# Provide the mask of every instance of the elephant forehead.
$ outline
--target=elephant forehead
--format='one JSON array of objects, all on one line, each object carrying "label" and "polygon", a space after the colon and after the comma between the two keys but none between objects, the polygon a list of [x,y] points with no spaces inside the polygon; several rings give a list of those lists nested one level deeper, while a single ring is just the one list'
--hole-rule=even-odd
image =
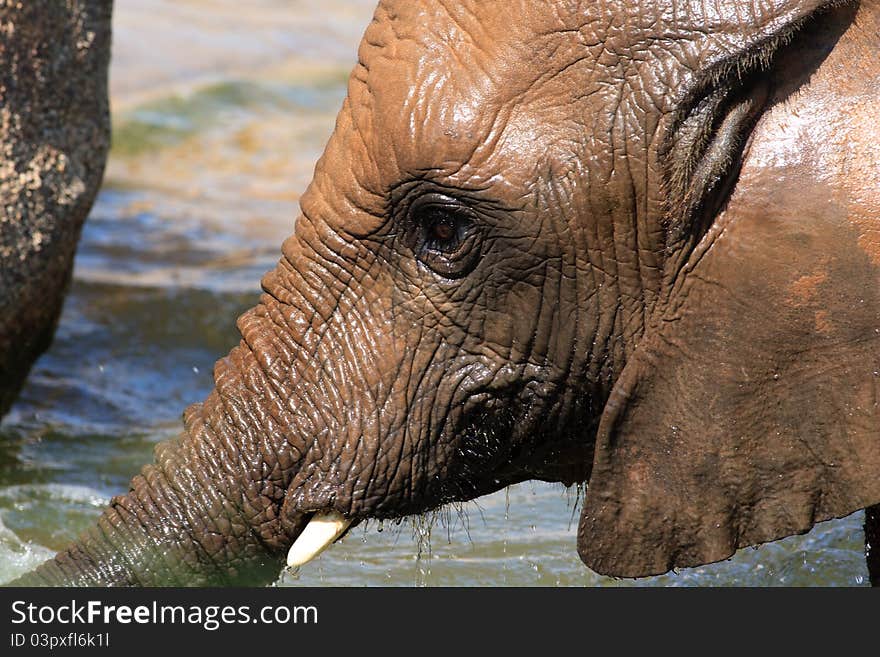
[{"label": "elephant forehead", "polygon": [[[527,97],[543,77],[568,68],[572,62],[583,58],[582,48],[573,53],[570,36],[561,39],[558,30],[547,26],[543,33],[537,27],[548,20],[551,3],[511,3],[502,14],[502,4],[490,2],[473,8],[467,3],[403,3],[387,2],[380,5],[375,21],[368,31],[360,52],[361,70],[354,75],[361,84],[352,86],[354,124],[381,156],[378,163],[391,178],[401,171],[416,171],[427,168],[456,170],[482,163],[497,144],[513,113],[529,105]],[[553,131],[552,122],[530,123],[530,130],[536,138],[541,130]],[[528,13],[528,20],[509,21],[512,15]],[[557,105],[546,93],[542,102],[546,106]]]},{"label": "elephant forehead", "polygon": [[705,37],[748,38],[756,34],[771,33],[787,22],[804,16],[824,6],[840,4],[840,0],[762,0],[758,1],[726,0],[607,0],[603,2],[584,2],[580,0],[382,0],[379,4],[367,41],[378,35],[377,24],[394,23],[393,37],[423,41],[425,36],[458,44],[464,37],[484,44],[512,42],[527,34],[534,36],[551,35],[573,36],[587,44],[606,44],[609,50],[622,51],[652,43],[699,39]]},{"label": "elephant forehead", "polygon": [[[381,3],[362,44],[352,89],[354,124],[375,154],[384,178],[426,169],[454,171],[471,179],[492,168],[483,165],[500,146],[505,160],[512,155],[524,166],[537,159],[571,157],[568,146],[583,141],[584,126],[600,138],[611,133],[617,115],[668,114],[685,86],[701,71],[825,4],[819,0],[768,0],[757,4],[730,0],[678,2],[660,1],[587,3],[559,1],[391,1]],[[531,175],[534,167],[522,166],[523,177]]]}]

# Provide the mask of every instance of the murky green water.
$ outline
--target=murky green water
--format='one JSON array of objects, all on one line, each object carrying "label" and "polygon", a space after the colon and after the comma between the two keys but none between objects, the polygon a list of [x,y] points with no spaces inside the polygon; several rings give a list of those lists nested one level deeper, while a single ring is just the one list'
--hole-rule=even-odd
[{"label": "murky green water", "polygon": [[[210,391],[212,363],[238,341],[234,318],[257,300],[260,276],[274,265],[282,239],[290,232],[298,193],[305,187],[340,104],[360,33],[371,15],[373,0],[267,1],[249,3],[246,17],[232,0],[117,0],[112,87],[115,143],[105,186],[85,229],[76,264],[75,279],[53,347],[36,366],[20,400],[0,426],[0,581],[8,580],[53,554],[93,521],[112,495],[126,490],[129,479],[151,457],[155,443],[178,432],[181,410]],[[741,552],[728,562],[635,582],[602,578],[583,568],[576,555],[577,493],[552,485],[526,483],[426,521],[360,527],[293,578],[282,577],[281,585],[803,585],[865,585],[867,579],[862,552],[861,514],[822,525],[808,535]]]}]

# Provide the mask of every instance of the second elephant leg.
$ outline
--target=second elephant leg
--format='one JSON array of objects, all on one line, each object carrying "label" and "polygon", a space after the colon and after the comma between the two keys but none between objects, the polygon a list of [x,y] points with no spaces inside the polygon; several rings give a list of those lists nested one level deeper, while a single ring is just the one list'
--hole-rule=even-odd
[{"label": "second elephant leg", "polygon": [[865,551],[870,583],[875,587],[880,587],[880,504],[865,508],[865,522],[864,526],[865,536]]}]

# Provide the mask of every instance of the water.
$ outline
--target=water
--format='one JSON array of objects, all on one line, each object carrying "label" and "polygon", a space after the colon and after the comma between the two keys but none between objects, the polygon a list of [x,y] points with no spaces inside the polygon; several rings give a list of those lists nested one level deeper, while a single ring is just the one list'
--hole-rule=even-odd
[{"label": "water", "polygon": [[[257,300],[260,276],[275,264],[282,239],[290,232],[298,198],[329,135],[361,33],[372,12],[373,0],[263,0],[249,4],[245,16],[232,0],[117,0],[111,89],[114,114],[114,145],[103,191],[86,226],[76,263],[75,277],[54,344],[36,366],[19,401],[0,426],[0,581],[5,581],[43,561],[92,523],[112,495],[126,491],[129,478],[151,457],[155,443],[179,431],[181,410],[210,391],[212,363],[238,341],[234,318]],[[403,585],[623,586],[634,585],[866,585],[860,514],[821,525],[810,534],[743,551],[728,562],[636,582],[599,577],[582,566],[576,554],[577,493],[554,485],[527,483],[432,517],[358,528],[295,576],[282,576],[278,585]]]}]

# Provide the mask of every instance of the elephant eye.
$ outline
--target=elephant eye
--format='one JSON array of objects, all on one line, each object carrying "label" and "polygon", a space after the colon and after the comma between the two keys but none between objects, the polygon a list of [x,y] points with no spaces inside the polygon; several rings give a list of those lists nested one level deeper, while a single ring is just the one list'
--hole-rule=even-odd
[{"label": "elephant eye", "polygon": [[429,194],[416,199],[408,209],[408,245],[420,262],[441,276],[448,278],[461,278],[474,268],[479,255],[479,233],[474,212],[458,200],[443,194]]},{"label": "elephant eye", "polygon": [[437,219],[432,222],[430,226],[431,237],[442,246],[450,244],[457,235],[458,231],[458,223],[454,217],[449,217],[441,214]]},{"label": "elephant eye", "polygon": [[421,213],[417,220],[422,224],[425,234],[425,242],[424,246],[428,249],[441,253],[452,254],[457,250],[461,238],[467,227],[467,219],[453,212],[448,211],[442,208],[431,208]]}]

